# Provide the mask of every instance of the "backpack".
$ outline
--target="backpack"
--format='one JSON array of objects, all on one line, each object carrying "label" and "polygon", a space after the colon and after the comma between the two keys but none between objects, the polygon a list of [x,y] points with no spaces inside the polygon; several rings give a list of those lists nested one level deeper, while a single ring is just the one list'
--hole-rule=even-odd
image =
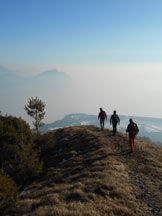
[{"label": "backpack", "polygon": [[100,114],[100,119],[104,120],[106,118],[106,114],[105,111],[101,111]]},{"label": "backpack", "polygon": [[111,117],[113,122],[119,122],[119,118],[117,114],[113,114],[112,117]]},{"label": "backpack", "polygon": [[129,126],[128,131],[130,135],[135,136],[138,132],[138,131],[137,127],[135,123],[131,123]]}]

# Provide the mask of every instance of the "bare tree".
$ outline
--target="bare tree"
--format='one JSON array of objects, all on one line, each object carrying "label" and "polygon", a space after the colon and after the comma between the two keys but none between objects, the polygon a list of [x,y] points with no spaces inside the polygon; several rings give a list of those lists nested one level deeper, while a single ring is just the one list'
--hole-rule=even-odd
[{"label": "bare tree", "polygon": [[34,98],[32,97],[31,99],[30,97],[27,106],[26,104],[24,109],[25,109],[28,115],[34,119],[33,124],[35,127],[37,135],[39,134],[39,127],[43,125],[43,123],[41,122],[45,115],[44,109],[45,111],[45,106],[46,106],[44,102],[43,103],[41,99],[38,99],[38,97]]}]

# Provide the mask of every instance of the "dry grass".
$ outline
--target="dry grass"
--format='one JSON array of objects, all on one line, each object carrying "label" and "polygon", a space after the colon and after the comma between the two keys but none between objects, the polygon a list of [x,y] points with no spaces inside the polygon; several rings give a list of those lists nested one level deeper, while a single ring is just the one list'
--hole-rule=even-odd
[{"label": "dry grass", "polygon": [[133,216],[137,215],[142,216],[146,216],[157,215],[154,208],[159,208],[162,215],[162,200],[161,196],[162,186],[162,149],[151,143],[146,142],[140,139],[136,140],[136,149],[134,154],[129,154],[129,145],[127,136],[119,132],[115,137],[111,136],[111,132],[107,130],[100,132],[99,128],[92,126],[84,126],[80,127],[71,127],[57,130],[55,134],[56,142],[56,149],[48,153],[48,157],[46,158],[47,172],[44,177],[37,182],[34,182],[20,198],[20,201],[5,215],[26,216]]}]

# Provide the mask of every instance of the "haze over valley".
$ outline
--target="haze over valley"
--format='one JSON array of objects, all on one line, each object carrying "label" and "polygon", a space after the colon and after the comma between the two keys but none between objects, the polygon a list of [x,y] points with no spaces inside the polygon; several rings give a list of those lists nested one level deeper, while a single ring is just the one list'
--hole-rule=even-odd
[{"label": "haze over valley", "polygon": [[[0,215],[5,216],[117,216],[162,216],[162,41],[162,0],[62,0],[0,0],[0,146]],[[110,117],[115,109],[120,118],[120,123],[117,127],[117,133],[112,134],[112,126],[110,126]],[[104,130],[101,131],[98,116],[101,107],[108,115]],[[133,123],[133,133],[126,134],[126,129],[131,117],[140,129],[136,138],[137,129]]]}]

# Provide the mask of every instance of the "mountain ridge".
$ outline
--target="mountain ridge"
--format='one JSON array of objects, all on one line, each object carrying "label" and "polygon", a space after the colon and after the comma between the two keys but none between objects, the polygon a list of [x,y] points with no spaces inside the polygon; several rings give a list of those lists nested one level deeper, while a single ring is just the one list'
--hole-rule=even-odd
[{"label": "mountain ridge", "polygon": [[[134,120],[138,125],[140,130],[139,135],[139,136],[144,137],[153,141],[154,142],[162,142],[162,119],[160,118],[145,117],[131,116],[120,115],[120,125],[118,125],[118,130],[124,132],[125,132],[127,126],[129,121],[129,118],[133,118]],[[40,128],[41,133],[48,132],[48,131],[62,127],[74,126],[87,125],[92,125],[99,126],[98,116],[96,115],[90,115],[83,113],[72,113],[74,114],[69,114],[64,117],[63,119],[47,124]],[[109,120],[105,121],[105,127],[109,129],[111,129],[110,123],[110,114],[108,115],[108,119]]]},{"label": "mountain ridge", "polygon": [[39,215],[76,216],[133,216],[137,215],[158,216],[162,214],[162,199],[161,195],[162,189],[162,157],[162,148],[137,137],[134,154],[130,154],[130,148],[127,135],[117,131],[117,136],[112,136],[112,131],[107,129],[102,132],[97,126],[74,126],[72,127],[62,128],[54,131],[48,132],[56,143],[55,147],[46,153],[44,161],[46,165],[46,174],[37,181],[27,187],[21,195],[19,200],[12,209],[12,216],[20,215],[29,216]]}]

